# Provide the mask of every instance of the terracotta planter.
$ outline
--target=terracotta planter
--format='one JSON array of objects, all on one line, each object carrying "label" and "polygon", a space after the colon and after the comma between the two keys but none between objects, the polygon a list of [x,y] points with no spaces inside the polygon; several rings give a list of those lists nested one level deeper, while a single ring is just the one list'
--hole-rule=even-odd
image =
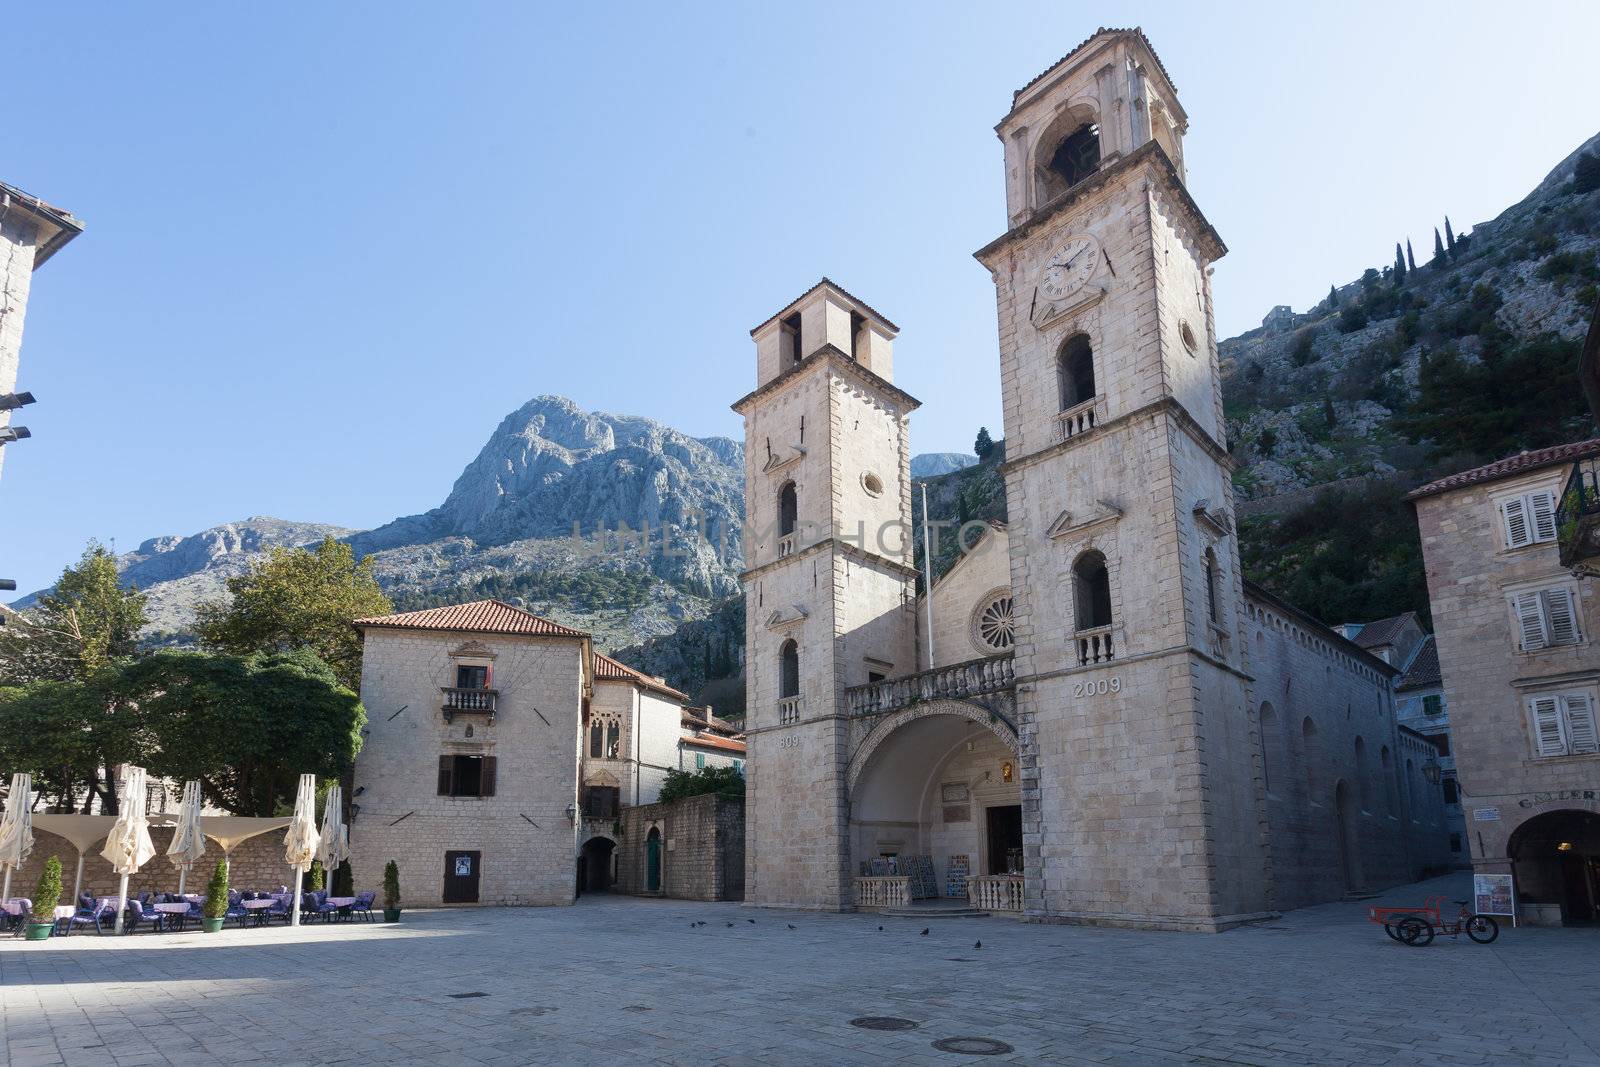
[{"label": "terracotta planter", "polygon": [[384,921],[388,923],[396,923],[400,921],[401,909],[397,908],[391,909],[386,907],[383,911]]},{"label": "terracotta planter", "polygon": [[214,933],[218,932],[222,929],[225,917],[215,917],[203,916],[201,919],[202,930],[207,933]]},{"label": "terracotta planter", "polygon": [[51,934],[54,924],[50,922],[40,922],[30,921],[26,923],[25,934],[25,940],[34,941],[47,939]]}]

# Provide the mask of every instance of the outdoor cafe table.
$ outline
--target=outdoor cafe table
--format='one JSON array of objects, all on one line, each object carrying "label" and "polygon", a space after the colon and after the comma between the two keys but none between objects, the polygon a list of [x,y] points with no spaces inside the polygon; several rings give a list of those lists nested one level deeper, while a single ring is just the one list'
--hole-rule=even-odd
[{"label": "outdoor cafe table", "polygon": [[271,917],[270,908],[277,902],[269,897],[264,899],[252,899],[240,901],[240,906],[249,913],[255,925],[266,925],[270,923]]},{"label": "outdoor cafe table", "polygon": [[349,917],[350,913],[348,909],[355,903],[358,898],[351,896],[331,896],[327,898],[327,903],[338,908],[340,917]]},{"label": "outdoor cafe table", "polygon": [[185,918],[189,913],[191,906],[188,901],[181,902],[166,902],[153,905],[153,910],[164,915],[170,916],[176,921],[178,929],[183,929]]}]

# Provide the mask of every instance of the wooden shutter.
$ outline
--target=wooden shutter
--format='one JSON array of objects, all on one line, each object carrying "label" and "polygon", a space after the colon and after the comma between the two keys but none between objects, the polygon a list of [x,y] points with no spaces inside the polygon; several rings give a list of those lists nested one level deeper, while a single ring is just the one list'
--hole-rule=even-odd
[{"label": "wooden shutter", "polygon": [[496,795],[496,788],[497,757],[493,756],[484,756],[481,761],[480,796],[488,797]]},{"label": "wooden shutter", "polygon": [[1543,491],[1530,494],[1525,498],[1532,542],[1544,542],[1556,539],[1555,502],[1553,494],[1547,491]]},{"label": "wooden shutter", "polygon": [[1565,739],[1563,735],[1560,699],[1553,695],[1532,698],[1529,702],[1533,723],[1536,754],[1541,757],[1565,755],[1566,749]]},{"label": "wooden shutter", "polygon": [[1513,598],[1513,605],[1519,628],[1521,650],[1528,651],[1544,648],[1548,642],[1544,622],[1541,597],[1538,591],[1518,593]]},{"label": "wooden shutter", "polygon": [[452,794],[453,788],[454,757],[450,755],[440,755],[438,769],[438,795],[447,796]]},{"label": "wooden shutter", "polygon": [[1526,505],[1524,499],[1519,497],[1504,501],[1501,506],[1504,522],[1508,548],[1517,548],[1531,543],[1530,533]]},{"label": "wooden shutter", "polygon": [[1578,628],[1572,590],[1563,588],[1543,590],[1542,597],[1545,612],[1546,632],[1549,645],[1577,644],[1581,638]]},{"label": "wooden shutter", "polygon": [[1568,693],[1561,696],[1564,714],[1569,754],[1595,753],[1600,750],[1600,738],[1597,734],[1593,703],[1588,693]]}]

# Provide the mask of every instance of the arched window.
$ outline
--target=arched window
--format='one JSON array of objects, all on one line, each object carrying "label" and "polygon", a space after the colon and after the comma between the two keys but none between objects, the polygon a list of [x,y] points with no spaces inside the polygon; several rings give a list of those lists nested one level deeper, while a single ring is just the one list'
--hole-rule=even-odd
[{"label": "arched window", "polygon": [[1380,766],[1384,781],[1383,786],[1387,815],[1394,816],[1398,814],[1398,790],[1395,778],[1395,770],[1389,748],[1385,745],[1380,748]]},{"label": "arched window", "polygon": [[1075,334],[1064,343],[1058,354],[1057,364],[1060,395],[1060,408],[1064,411],[1091,400],[1097,396],[1092,347],[1088,337],[1083,334]]},{"label": "arched window", "polygon": [[778,514],[779,536],[784,537],[794,534],[797,522],[797,491],[794,481],[788,481],[780,488],[778,498]]},{"label": "arched window", "polygon": [[1317,728],[1313,720],[1308,716],[1302,722],[1302,742],[1304,769],[1308,800],[1312,804],[1316,804],[1318,747],[1317,736]]},{"label": "arched window", "polygon": [[1409,810],[1412,814],[1412,819],[1416,822],[1417,802],[1416,777],[1414,762],[1409,758],[1405,762],[1406,796]]},{"label": "arched window", "polygon": [[1274,748],[1278,741],[1279,725],[1277,716],[1271,704],[1263,701],[1260,710],[1260,723],[1262,755],[1263,781],[1265,790],[1270,793],[1272,788],[1271,768],[1276,754]]},{"label": "arched window", "polygon": [[620,754],[620,726],[615,720],[607,725],[606,740],[606,757],[610,759],[618,759]]},{"label": "arched window", "polygon": [[799,669],[798,646],[796,641],[791,639],[784,641],[780,649],[780,698],[798,697],[799,693]]},{"label": "arched window", "polygon": [[1076,615],[1076,628],[1081,631],[1109,626],[1113,623],[1109,579],[1105,557],[1099,551],[1091,550],[1080,556],[1073,566]]},{"label": "arched window", "polygon": [[1366,746],[1362,737],[1357,735],[1354,742],[1354,772],[1356,780],[1357,796],[1360,807],[1363,811],[1370,811],[1370,805],[1369,771],[1367,764]]},{"label": "arched window", "polygon": [[1044,168],[1042,193],[1045,202],[1087,178],[1097,170],[1100,162],[1099,127],[1093,123],[1084,123],[1058,142],[1049,155]]},{"label": "arched window", "polygon": [[597,720],[591,723],[589,752],[590,758],[603,758],[603,728],[601,723]]},{"label": "arched window", "polygon": [[1216,555],[1213,549],[1208,547],[1205,553],[1205,575],[1208,616],[1211,622],[1216,623],[1220,622],[1218,599],[1218,565]]}]

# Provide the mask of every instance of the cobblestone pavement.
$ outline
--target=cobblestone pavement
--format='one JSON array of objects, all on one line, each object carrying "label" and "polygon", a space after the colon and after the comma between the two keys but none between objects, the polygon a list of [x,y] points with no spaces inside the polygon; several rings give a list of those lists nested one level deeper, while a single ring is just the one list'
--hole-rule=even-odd
[{"label": "cobblestone pavement", "polygon": [[[111,937],[80,934],[39,943],[0,939],[0,1034],[10,1064],[372,1063],[711,1064],[1051,1063],[1092,1064],[1600,1064],[1600,930],[1507,929],[1492,947],[1440,938],[1427,948],[1406,948],[1363,922],[1364,905],[1340,904],[1296,911],[1275,922],[1214,936],[1020,924],[999,918],[919,920],[758,910],[742,906],[600,897],[570,908],[412,911],[396,926],[358,924]],[[1014,1052],[989,1058],[938,1051],[933,1041],[977,1036],[1008,1043]],[[1438,891],[1465,897],[1466,878],[1455,877],[1384,894],[1398,904]],[[857,1029],[849,1020],[868,1015],[900,1016],[920,1024],[900,1033]]]}]

